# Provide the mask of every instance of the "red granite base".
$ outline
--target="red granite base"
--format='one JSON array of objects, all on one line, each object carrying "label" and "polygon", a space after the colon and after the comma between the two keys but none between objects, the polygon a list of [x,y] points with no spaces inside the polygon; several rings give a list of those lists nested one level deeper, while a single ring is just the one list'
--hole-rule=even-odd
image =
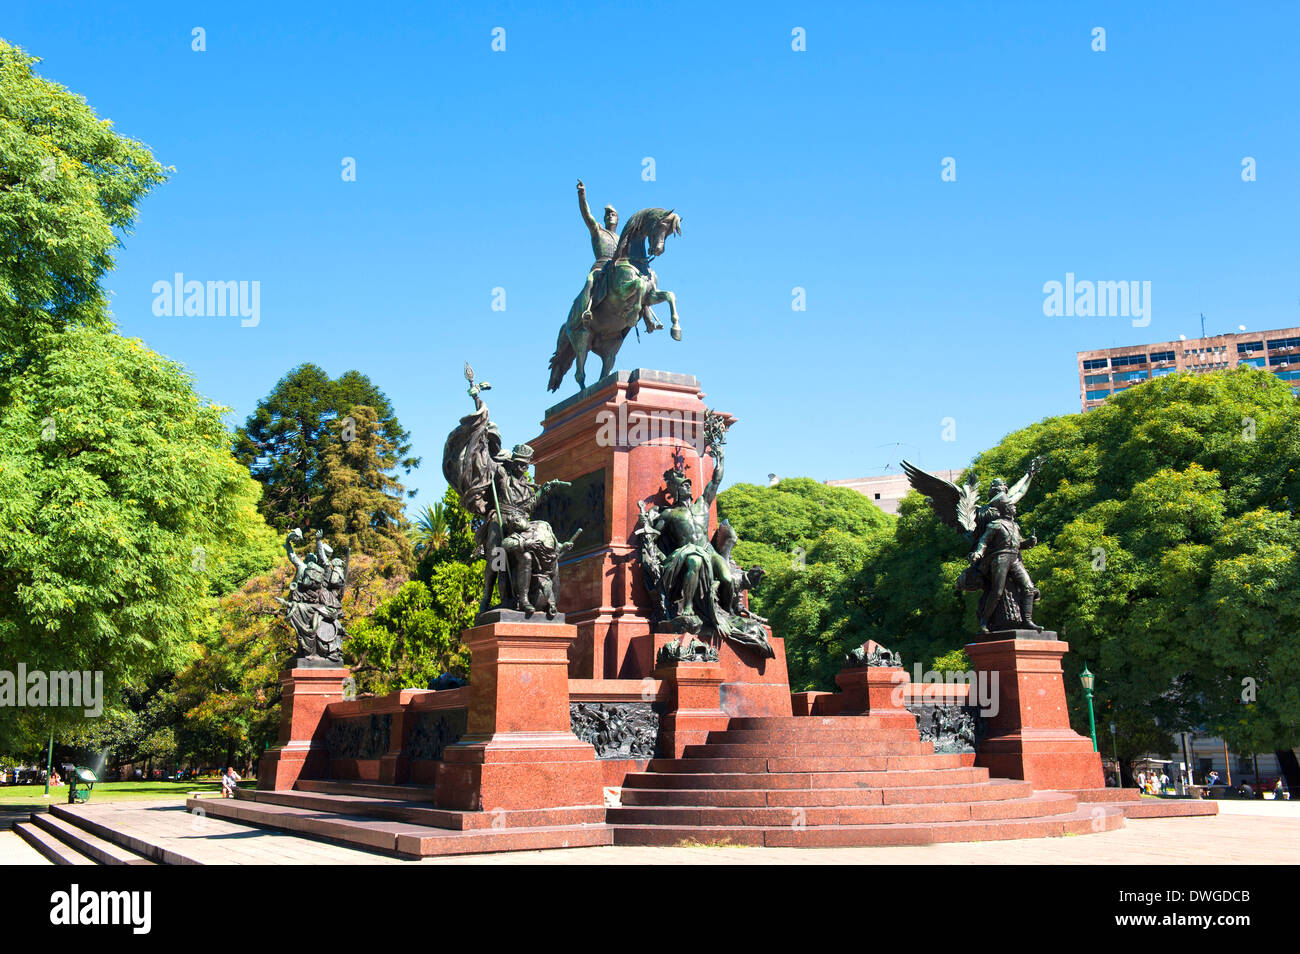
[{"label": "red granite base", "polygon": [[344,668],[296,668],[282,672],[281,721],[278,745],[262,754],[259,767],[258,787],[262,789],[291,789],[301,777],[326,777],[329,770],[329,757],[325,742],[327,705],[343,700],[343,682],[351,672]]},{"label": "red granite base", "polygon": [[1055,633],[1044,633],[1037,639],[1013,638],[967,644],[966,651],[976,672],[997,674],[997,710],[988,717],[989,737],[980,743],[975,765],[988,768],[993,775],[1028,780],[1038,789],[1065,790],[1104,788],[1104,777],[1099,754],[1093,750],[1092,742],[1070,728],[1061,663],[1069,645],[1055,638]]},{"label": "red granite base", "polygon": [[[736,717],[785,717],[794,715],[785,656],[783,638],[768,636],[775,653],[774,658],[766,659],[751,650],[717,638],[702,640],[717,650],[719,658],[716,664],[721,678],[719,707],[726,715]],[[654,650],[656,657],[663,646],[679,637],[661,623],[654,635]]]},{"label": "red granite base", "polygon": [[467,811],[490,811],[533,809],[561,806],[599,805],[603,803],[604,773],[591,745],[580,741],[570,733],[498,735],[485,742],[461,742],[446,749],[443,761],[437,768],[433,803],[440,808]]},{"label": "red granite base", "polygon": [[577,633],[573,625],[538,622],[503,622],[475,627],[463,635],[472,655],[467,733],[457,743],[447,746],[435,770],[434,805],[441,809],[468,811],[505,811],[603,804],[604,775],[591,744],[580,741],[571,730],[567,649]]},{"label": "red granite base", "polygon": [[980,744],[975,764],[987,768],[992,776],[1024,779],[1040,790],[1073,790],[1077,788],[1101,788],[1105,783],[1099,755],[1092,750],[1091,742],[1073,733],[1056,730],[1025,730],[1018,732],[987,739]]}]

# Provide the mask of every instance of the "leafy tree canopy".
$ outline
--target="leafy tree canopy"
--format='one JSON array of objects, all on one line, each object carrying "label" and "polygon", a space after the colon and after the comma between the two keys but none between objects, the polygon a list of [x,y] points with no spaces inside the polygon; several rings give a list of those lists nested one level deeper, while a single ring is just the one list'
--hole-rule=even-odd
[{"label": "leafy tree canopy", "polygon": [[785,639],[792,688],[799,690],[831,685],[842,654],[839,645],[854,646],[853,633],[866,623],[861,614],[861,596],[848,585],[866,557],[888,537],[894,520],[863,495],[848,488],[828,486],[808,478],[785,478],[771,488],[739,483],[718,495],[718,517],[729,520],[740,537],[733,555],[742,566],[762,565],[769,575],[750,596],[754,610],[770,619],[775,633]]},{"label": "leafy tree canopy", "polygon": [[[1241,367],[1227,373],[1169,375],[1124,391],[1090,413],[1050,418],[1015,432],[976,459],[971,469],[985,488],[995,475],[1016,479],[1036,454],[1047,460],[1020,508],[1019,521],[1043,543],[1024,554],[1027,568],[1045,595],[1035,618],[1070,642],[1066,679],[1076,730],[1088,726],[1077,676],[1085,660],[1097,676],[1098,723],[1117,722],[1122,754],[1172,747],[1169,732],[1206,728],[1244,752],[1291,748],[1300,738],[1300,616],[1293,598],[1300,580],[1300,531],[1294,514],[1300,497],[1300,410],[1289,386],[1265,371]],[[895,537],[865,566],[852,585],[867,594],[868,635],[922,663],[956,648],[974,631],[974,594],[956,594],[952,583],[964,563],[965,544],[958,533],[940,525],[918,494],[904,499]]]},{"label": "leafy tree canopy", "polygon": [[387,396],[361,372],[349,371],[334,380],[319,366],[308,363],[297,367],[279,381],[235,435],[235,449],[238,459],[248,467],[253,477],[263,485],[262,511],[269,523],[278,530],[323,528],[330,513],[326,509],[324,455],[335,439],[333,425],[350,414],[354,406],[363,405],[373,410],[379,435],[387,444],[393,467],[400,467],[407,473],[419,466],[420,458],[410,456],[409,433],[401,426]]},{"label": "leafy tree canopy", "polygon": [[178,365],[147,349],[140,341],[81,326],[55,335],[23,373],[11,380],[11,400],[0,409],[0,669],[14,670],[20,660],[30,669],[103,671],[109,705],[123,686],[139,686],[152,675],[182,665],[194,636],[210,627],[213,597],[236,586],[248,573],[264,570],[276,560],[276,540],[256,510],[258,487],[231,455],[221,408],[200,400],[187,373]]},{"label": "leafy tree canopy", "polygon": [[166,171],[143,144],[114,133],[111,122],[99,118],[82,97],[32,72],[38,60],[0,39],[0,381],[23,366],[46,334],[74,324],[107,331],[111,326],[106,297],[98,282],[113,265],[113,251],[135,220],[137,202],[165,178]]}]

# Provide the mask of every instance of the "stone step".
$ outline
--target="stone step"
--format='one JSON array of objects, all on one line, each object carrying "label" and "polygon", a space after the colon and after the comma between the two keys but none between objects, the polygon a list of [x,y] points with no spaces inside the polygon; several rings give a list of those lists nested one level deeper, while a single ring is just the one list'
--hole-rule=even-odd
[{"label": "stone step", "polygon": [[1105,804],[1120,808],[1128,818],[1157,818],[1203,816],[1217,815],[1219,806],[1215,803],[1188,799],[1167,800],[1141,799],[1133,801],[1099,802],[1094,804]]},{"label": "stone step", "polygon": [[675,789],[800,789],[865,788],[909,788],[968,784],[988,781],[988,769],[978,767],[907,771],[817,771],[807,772],[691,771],[701,760],[685,760],[692,763],[678,771],[652,771],[629,773],[624,781],[623,790],[642,788]]},{"label": "stone step", "polygon": [[[907,756],[804,757],[787,756],[783,757],[654,759],[648,764],[646,772],[668,774],[694,774],[711,773],[734,774],[763,774],[806,773],[810,774],[911,772],[930,770],[914,762],[910,764],[903,761]],[[941,770],[958,771],[958,765],[954,765]],[[915,781],[911,784],[923,784]]]},{"label": "stone step", "polygon": [[[82,813],[81,808],[62,805],[52,805],[49,811],[52,815],[119,847],[127,850],[155,864],[177,865],[198,863],[190,858],[154,844],[150,841],[121,831],[114,827]],[[201,804],[206,813],[206,807],[222,799],[204,798],[188,800],[187,804]]]},{"label": "stone step", "polygon": [[280,829],[354,847],[408,857],[549,848],[574,847],[611,843],[611,830],[605,824],[516,828],[488,828],[469,831],[460,831],[364,816],[317,811],[244,799],[200,800],[190,799],[187,808],[201,810],[212,816],[239,823]]},{"label": "stone step", "polygon": [[995,779],[987,782],[941,786],[875,788],[775,789],[718,789],[622,788],[621,802],[625,806],[789,807],[920,804],[949,801],[967,802],[1004,800],[1029,797],[1033,792],[1032,785],[1021,781]]},{"label": "stone step", "polygon": [[376,798],[356,795],[332,794],[285,790],[275,791],[241,789],[236,792],[239,799],[299,808],[310,811],[335,813],[380,818],[460,831],[507,827],[511,828],[592,824],[604,822],[604,806],[585,806],[503,812],[473,812],[438,809],[409,800]]},{"label": "stone step", "polygon": [[688,844],[798,847],[891,846],[1051,837],[1113,830],[1123,826],[1123,812],[1112,806],[1098,804],[1076,808],[1073,812],[1026,818],[867,825],[791,826],[681,826],[614,824],[614,843],[618,845],[653,845],[666,846]]},{"label": "stone step", "polygon": [[154,862],[124,847],[81,827],[66,812],[58,815],[47,813],[34,813],[31,822],[98,865],[152,865]]},{"label": "stone step", "polygon": [[37,826],[34,821],[14,823],[13,829],[19,836],[53,864],[60,865],[96,865],[95,860],[77,851],[48,831]]},{"label": "stone step", "polygon": [[913,734],[911,741],[878,739],[860,742],[817,742],[797,741],[748,743],[738,744],[709,742],[704,744],[687,745],[682,753],[685,758],[744,758],[805,757],[811,758],[925,755],[933,755],[933,743],[920,743]]},{"label": "stone step", "polygon": [[748,730],[781,731],[809,729],[818,729],[859,730],[863,731],[894,727],[894,720],[888,717],[865,715],[854,716],[791,716],[735,717],[731,718],[728,725],[729,730]]},{"label": "stone step", "polygon": [[873,729],[849,729],[830,727],[793,726],[785,729],[738,729],[732,728],[710,731],[705,739],[708,743],[731,744],[756,744],[802,742],[839,744],[868,743],[879,741],[904,741],[917,742],[919,738],[916,727],[896,727]]},{"label": "stone step", "polygon": [[627,806],[608,809],[609,823],[617,825],[661,825],[673,827],[744,827],[884,825],[1028,818],[1074,813],[1078,805],[1074,796],[1054,793],[1038,793],[1027,798],[982,802],[962,802],[958,801],[884,805],[859,805],[849,804],[818,807],[773,807]]},{"label": "stone step", "polygon": [[294,788],[299,791],[338,795],[345,795],[392,800],[423,801],[432,801],[434,790],[433,785],[389,784],[344,780],[323,780],[299,779]]}]

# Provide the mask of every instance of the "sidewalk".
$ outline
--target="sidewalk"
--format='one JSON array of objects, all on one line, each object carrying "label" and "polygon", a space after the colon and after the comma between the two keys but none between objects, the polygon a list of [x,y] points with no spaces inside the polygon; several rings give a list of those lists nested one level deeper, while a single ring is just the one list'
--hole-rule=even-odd
[{"label": "sidewalk", "polygon": [[[118,802],[86,807],[114,825],[205,864],[492,864],[602,864],[708,865],[713,864],[929,864],[938,865],[1067,864],[1300,864],[1300,803],[1223,801],[1220,816],[1158,819],[1129,819],[1119,831],[1060,838],[888,848],[782,849],[711,847],[605,847],[436,858],[406,861],[211,818],[195,818],[175,803]],[[43,859],[11,832],[0,833],[0,864],[45,863]]]}]

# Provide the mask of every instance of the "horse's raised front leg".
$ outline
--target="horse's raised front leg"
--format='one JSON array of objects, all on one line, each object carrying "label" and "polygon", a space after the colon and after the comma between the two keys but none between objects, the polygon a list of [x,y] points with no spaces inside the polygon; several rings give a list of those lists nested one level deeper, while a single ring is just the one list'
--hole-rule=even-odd
[{"label": "horse's raised front leg", "polygon": [[677,310],[675,302],[675,295],[670,291],[656,290],[646,298],[646,306],[667,302],[670,309],[671,328],[670,333],[673,339],[679,341],[683,339]]}]

